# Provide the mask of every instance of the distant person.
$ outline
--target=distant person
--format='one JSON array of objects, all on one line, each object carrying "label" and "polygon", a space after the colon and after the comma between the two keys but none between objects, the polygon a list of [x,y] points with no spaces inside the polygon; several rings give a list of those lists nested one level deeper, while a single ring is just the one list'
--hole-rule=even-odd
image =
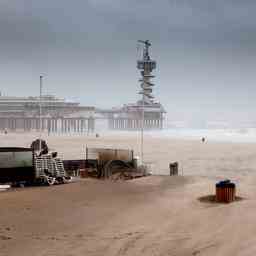
[{"label": "distant person", "polygon": [[96,138],[100,137],[99,136],[98,132],[97,134],[96,132]]},{"label": "distant person", "polygon": [[202,139],[201,139],[203,143],[204,143],[206,139],[204,138],[206,137],[202,137]]},{"label": "distant person", "polygon": [[8,132],[6,128],[4,131],[4,134],[7,134]]}]

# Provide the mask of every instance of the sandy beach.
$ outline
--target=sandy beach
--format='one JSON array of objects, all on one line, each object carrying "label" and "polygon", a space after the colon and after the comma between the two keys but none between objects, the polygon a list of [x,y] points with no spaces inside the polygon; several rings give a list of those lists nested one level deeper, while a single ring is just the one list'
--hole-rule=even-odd
[{"label": "sandy beach", "polygon": [[[146,135],[145,140],[145,161],[151,165],[154,176],[123,182],[115,182],[87,179],[74,183],[58,186],[29,188],[0,193],[1,210],[0,219],[0,255],[22,256],[29,255],[41,256],[56,255],[68,256],[93,255],[180,255],[256,255],[256,239],[254,235],[256,231],[255,213],[256,207],[256,177],[255,173],[256,167],[256,144],[209,142],[203,143],[199,140],[177,140],[166,138],[153,138]],[[71,136],[44,136],[50,148],[57,151],[63,159],[83,159],[85,146],[91,147],[98,146],[134,149],[135,155],[139,155],[139,145],[138,134],[119,134],[102,135],[98,138],[91,136],[87,137]],[[228,177],[237,183],[237,193],[243,200],[228,204],[215,204],[198,200],[201,197],[214,194],[215,190],[215,182]],[[31,142],[36,136],[35,134],[0,135],[0,146],[29,146]],[[182,176],[174,177],[168,176],[168,164],[175,161],[179,162]]]}]

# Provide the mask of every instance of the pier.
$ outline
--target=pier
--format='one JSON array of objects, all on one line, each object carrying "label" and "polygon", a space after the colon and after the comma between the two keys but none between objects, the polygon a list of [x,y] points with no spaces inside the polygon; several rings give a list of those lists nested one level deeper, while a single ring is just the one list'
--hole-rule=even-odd
[{"label": "pier", "polygon": [[57,98],[53,96],[45,95],[42,98],[42,108],[41,121],[40,121],[39,106],[40,101],[38,97],[12,97],[0,96],[0,131],[21,132],[29,132],[33,131],[40,132],[40,122],[41,122],[41,128],[42,132],[48,132],[48,134],[65,134],[72,133],[81,134],[94,132],[95,126],[94,107],[85,106],[81,106],[76,102],[68,102],[63,99]]},{"label": "pier", "polygon": [[[51,134],[57,134],[78,133],[82,134],[85,133],[90,133],[94,132],[94,118],[42,118],[42,131]],[[33,131],[40,132],[40,119],[33,117],[26,118],[18,117],[0,117],[0,130],[3,131],[7,130],[13,132],[29,132]]]},{"label": "pier", "polygon": [[108,125],[108,129],[113,130],[158,130],[163,129],[164,114],[166,113],[162,105],[154,100],[153,91],[154,85],[151,80],[155,77],[152,73],[156,68],[156,61],[152,60],[149,53],[149,48],[151,44],[148,40],[144,41],[139,40],[143,45],[143,51],[142,58],[137,61],[137,67],[141,75],[139,79],[140,87],[139,93],[142,97],[136,103],[124,104],[122,107],[109,109],[97,109],[92,106],[80,106],[80,102],[67,101],[64,99],[58,98],[52,95],[42,95],[42,76],[40,76],[40,97],[28,96],[29,97],[4,96],[0,94],[0,131],[25,131],[23,132],[37,131],[48,132],[48,134],[61,134],[74,133],[78,134],[91,133],[95,131],[95,121],[98,119],[104,119]]}]

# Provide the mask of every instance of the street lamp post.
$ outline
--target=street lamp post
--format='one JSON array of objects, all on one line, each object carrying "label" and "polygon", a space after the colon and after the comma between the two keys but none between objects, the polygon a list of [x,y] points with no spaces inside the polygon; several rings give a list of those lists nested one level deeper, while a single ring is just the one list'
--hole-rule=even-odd
[{"label": "street lamp post", "polygon": [[142,96],[142,118],[141,123],[142,121],[141,126],[141,163],[143,166],[144,162],[144,118],[145,120],[144,113],[144,93]]},{"label": "street lamp post", "polygon": [[39,105],[39,154],[41,153],[42,145],[42,140],[41,142],[42,138],[42,91],[43,81],[43,77],[44,76],[40,75],[40,90]]}]

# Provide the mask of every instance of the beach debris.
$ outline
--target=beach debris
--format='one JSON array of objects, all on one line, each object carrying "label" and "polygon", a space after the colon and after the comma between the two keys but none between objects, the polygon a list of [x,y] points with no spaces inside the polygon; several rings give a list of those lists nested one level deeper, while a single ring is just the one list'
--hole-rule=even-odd
[{"label": "beach debris", "polygon": [[235,201],[236,195],[236,185],[229,180],[224,180],[217,183],[216,184],[216,201],[218,202],[229,203]]},{"label": "beach debris", "polygon": [[132,179],[145,176],[150,175],[149,169],[147,165],[143,165],[138,166],[138,157],[133,157],[133,150],[123,149],[96,148],[95,148],[86,148],[86,158],[82,160],[63,160],[65,168],[68,173],[76,173],[78,172],[81,178],[93,177],[94,178],[101,178],[115,180],[123,180]]},{"label": "beach debris", "polygon": [[63,163],[61,159],[56,157],[57,155],[55,151],[54,154],[43,155],[36,157],[35,158],[35,165],[36,177],[38,181],[46,185],[61,184],[66,183],[66,175]]},{"label": "beach debris", "polygon": [[[41,139],[37,139],[32,142],[30,147],[35,151],[38,151],[38,155],[40,156],[43,155],[48,154],[48,147],[46,141]],[[41,142],[41,146],[40,144]]]},{"label": "beach debris", "polygon": [[170,172],[170,176],[173,176],[178,175],[178,162],[172,162],[174,163],[170,163],[169,166]]},{"label": "beach debris", "polygon": [[5,191],[11,188],[11,186],[7,184],[6,185],[4,184],[2,185],[0,185],[0,192],[3,191]]},{"label": "beach debris", "polygon": [[79,172],[81,178],[88,178],[89,177],[88,173],[88,169],[84,168],[86,169],[80,169]]},{"label": "beach debris", "polygon": [[51,154],[52,158],[56,158],[58,155],[58,153],[56,152],[52,152]]},{"label": "beach debris", "polygon": [[80,176],[80,170],[86,169],[85,168],[85,159],[79,159],[81,160],[75,159],[77,160],[63,160],[64,168],[66,171],[66,173],[70,176],[76,177]]},{"label": "beach debris", "polygon": [[129,180],[137,178],[140,178],[145,176],[144,173],[140,172],[136,170],[118,170],[120,171],[116,172],[109,177],[110,179],[114,181],[123,180]]}]

